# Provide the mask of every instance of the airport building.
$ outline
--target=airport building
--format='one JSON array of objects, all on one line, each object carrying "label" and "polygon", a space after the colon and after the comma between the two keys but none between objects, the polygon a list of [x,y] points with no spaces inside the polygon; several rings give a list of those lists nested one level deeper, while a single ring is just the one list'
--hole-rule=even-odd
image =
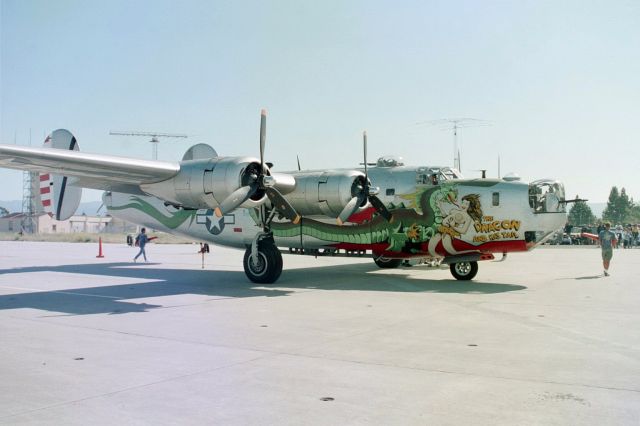
[{"label": "airport building", "polygon": [[[75,215],[66,220],[60,221],[53,219],[48,213],[39,213],[33,216],[34,229],[34,233],[46,234],[55,233],[76,233],[80,232],[89,233],[129,233],[136,232],[137,226],[110,216],[101,216]],[[25,221],[26,215],[22,213],[13,213],[0,218],[0,232],[19,232],[23,231],[23,224]]]}]

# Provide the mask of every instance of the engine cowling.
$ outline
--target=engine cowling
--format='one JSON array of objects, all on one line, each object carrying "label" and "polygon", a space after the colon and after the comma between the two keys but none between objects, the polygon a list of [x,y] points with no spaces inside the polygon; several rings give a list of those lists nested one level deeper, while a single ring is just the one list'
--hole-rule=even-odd
[{"label": "engine cowling", "polygon": [[[215,157],[215,158],[184,161],[180,162],[180,170],[177,175],[170,179],[152,184],[141,185],[142,190],[177,206],[199,209],[206,208],[216,208],[223,200],[240,187],[248,185],[251,180],[251,176],[258,173],[260,166],[260,161],[250,157]],[[265,202],[266,198],[264,191],[257,191],[253,196],[241,205],[241,207],[255,207]],[[265,165],[266,174],[269,170]]]},{"label": "engine cowling", "polygon": [[294,190],[286,194],[287,199],[300,215],[323,215],[331,217],[337,217],[347,204],[356,194],[358,190],[358,186],[365,178],[363,173],[355,170],[349,171],[329,171],[301,172],[295,174],[296,185]]}]

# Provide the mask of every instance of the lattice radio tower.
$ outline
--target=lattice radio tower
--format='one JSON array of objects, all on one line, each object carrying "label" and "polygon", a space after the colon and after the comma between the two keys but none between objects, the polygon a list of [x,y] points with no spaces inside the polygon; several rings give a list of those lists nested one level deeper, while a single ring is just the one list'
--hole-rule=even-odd
[{"label": "lattice radio tower", "polygon": [[[25,171],[23,173],[23,184],[22,211],[23,217],[21,223],[21,229],[23,233],[33,234],[38,230],[35,222],[36,208],[36,193],[33,186],[37,183],[39,186],[39,177],[38,173]],[[29,137],[29,144],[31,147],[31,130],[30,128]],[[14,144],[16,143],[15,136],[14,137]]]}]

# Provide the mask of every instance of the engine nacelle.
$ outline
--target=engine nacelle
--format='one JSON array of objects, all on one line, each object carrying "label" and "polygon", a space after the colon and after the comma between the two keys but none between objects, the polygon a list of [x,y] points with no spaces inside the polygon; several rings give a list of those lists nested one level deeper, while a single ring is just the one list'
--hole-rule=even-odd
[{"label": "engine nacelle", "polygon": [[357,183],[364,181],[364,173],[353,170],[349,171],[323,171],[295,173],[296,188],[284,195],[298,213],[302,215],[324,215],[332,217],[337,217],[347,204],[357,193]]},{"label": "engine nacelle", "polygon": [[[215,158],[181,161],[179,173],[171,179],[151,184],[141,185],[142,190],[149,194],[160,198],[177,206],[199,209],[217,208],[223,200],[240,187],[245,186],[252,182],[251,175],[258,173],[260,166],[260,161],[250,157],[215,157]],[[266,196],[263,191],[258,191],[240,207],[256,207],[266,201]],[[268,172],[266,165],[264,170]]]}]

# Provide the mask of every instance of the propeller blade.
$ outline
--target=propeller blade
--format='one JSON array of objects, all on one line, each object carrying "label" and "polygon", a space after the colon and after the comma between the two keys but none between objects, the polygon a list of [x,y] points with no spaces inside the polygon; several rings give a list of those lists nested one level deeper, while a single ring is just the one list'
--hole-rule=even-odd
[{"label": "propeller blade", "polygon": [[301,217],[286,199],[282,195],[278,190],[273,187],[267,187],[265,190],[267,196],[270,200],[275,209],[294,224],[299,224]]},{"label": "propeller blade", "polygon": [[257,189],[257,184],[251,184],[253,185],[243,186],[236,190],[221,202],[219,206],[215,208],[214,213],[219,218],[225,214],[237,208],[253,195]]},{"label": "propeller blade", "polygon": [[343,209],[338,216],[336,220],[338,225],[343,225],[347,221],[349,217],[357,211],[361,203],[360,197],[353,197],[346,205]]},{"label": "propeller blade", "polygon": [[260,174],[264,173],[263,172],[264,158],[264,153],[266,141],[266,113],[267,115],[266,109],[262,109],[261,112],[260,135],[260,166],[261,164]]},{"label": "propeller blade", "polygon": [[299,161],[299,157],[298,155],[296,156],[297,158],[298,171],[301,171],[300,160]]},{"label": "propeller blade", "polygon": [[392,216],[384,204],[379,198],[374,195],[370,195],[368,198],[369,202],[372,204],[376,211],[388,221],[391,222],[392,220]]},{"label": "propeller blade", "polygon": [[364,159],[365,179],[365,181],[368,177],[367,168],[367,134],[365,130],[363,133],[363,143]]}]

